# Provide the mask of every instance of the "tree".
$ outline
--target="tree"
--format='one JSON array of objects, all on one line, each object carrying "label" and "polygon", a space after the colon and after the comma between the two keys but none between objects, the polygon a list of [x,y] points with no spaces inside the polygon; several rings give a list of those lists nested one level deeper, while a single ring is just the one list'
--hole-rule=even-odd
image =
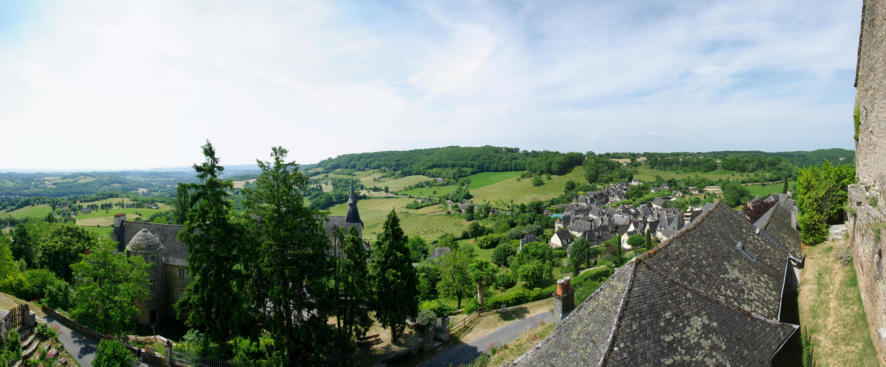
[{"label": "tree", "polygon": [[515,255],[516,252],[512,244],[508,243],[500,245],[496,247],[492,254],[492,259],[495,264],[499,266],[507,267],[510,265],[511,257]]},{"label": "tree", "polygon": [[564,192],[567,193],[571,193],[576,188],[576,184],[574,181],[570,180],[569,180],[565,183],[564,188]]},{"label": "tree", "polygon": [[725,202],[730,206],[735,207],[741,205],[745,203],[751,199],[749,190],[747,188],[736,182],[731,181],[722,186],[723,192],[723,197]]},{"label": "tree", "polygon": [[220,178],[224,169],[220,164],[213,147],[209,141],[202,147],[205,163],[193,165],[199,181],[188,186],[189,200],[185,223],[178,237],[188,246],[188,269],[192,280],[185,290],[184,295],[175,305],[176,312],[186,325],[203,330],[210,341],[223,345],[244,330],[255,330],[248,320],[256,314],[247,308],[248,295],[244,259],[253,258],[247,255],[248,242],[238,237],[242,232],[231,220],[231,204],[229,191],[233,188],[231,181]]},{"label": "tree", "polygon": [[176,188],[176,195],[173,207],[173,219],[176,224],[183,224],[187,219],[187,215],[190,205],[190,185],[183,183],[179,183]]},{"label": "tree", "polygon": [[652,249],[653,248],[653,244],[652,239],[651,230],[647,230],[645,233],[645,248],[647,251]]},{"label": "tree", "polygon": [[37,244],[34,254],[34,262],[37,267],[41,267],[49,269],[60,278],[70,282],[72,280],[71,265],[79,260],[79,256],[92,246],[95,241],[95,237],[87,230],[83,228],[70,223],[52,225],[49,233],[44,242]]},{"label": "tree", "polygon": [[469,272],[469,268],[472,258],[472,254],[464,248],[455,248],[440,257],[440,280],[437,284],[437,289],[439,293],[445,296],[455,296],[457,300],[457,308],[461,308],[461,301],[463,297],[471,292],[473,285]]},{"label": "tree", "polygon": [[[256,161],[261,171],[254,186],[244,190],[246,218],[251,218],[247,227],[248,237],[254,240],[254,261],[244,260],[248,253],[232,244],[226,244],[236,251],[242,251],[239,256],[228,261],[245,263],[248,267],[250,296],[248,312],[259,309],[267,310],[264,326],[274,340],[276,359],[283,364],[319,364],[327,354],[327,342],[332,333],[326,321],[332,310],[325,305],[342,303],[341,299],[334,299],[330,285],[333,280],[329,241],[322,223],[322,214],[306,206],[301,193],[307,186],[307,179],[300,171],[296,162],[286,162],[287,150],[281,147],[274,147],[271,152],[272,162]],[[206,179],[207,187],[193,190],[193,195],[202,195],[212,181]],[[223,292],[238,291],[236,287],[225,287]],[[217,258],[222,255],[209,253],[206,258]],[[206,214],[226,217],[223,212]],[[336,250],[337,255],[343,255],[344,247]],[[350,242],[340,242],[341,246],[351,246]],[[223,206],[229,203],[225,200],[221,200]],[[238,276],[229,281],[238,282]],[[362,252],[362,242],[357,238]],[[230,334],[238,329],[230,328]],[[346,241],[352,241],[349,234]],[[350,264],[335,264],[345,266]]]},{"label": "tree", "polygon": [[482,309],[484,306],[484,293],[489,284],[494,281],[498,270],[492,263],[482,259],[475,259],[471,264],[469,270],[469,274],[471,278],[476,285],[477,293],[477,300],[478,304]]},{"label": "tree", "polygon": [[591,244],[584,238],[578,238],[572,245],[570,249],[569,259],[573,270],[573,274],[577,276],[581,270],[591,263],[592,255]]},{"label": "tree", "polygon": [[782,193],[786,193],[785,194],[789,191],[788,181],[788,177],[786,175],[783,180],[783,186]]},{"label": "tree", "polygon": [[34,265],[34,250],[38,245],[43,243],[50,230],[50,225],[46,222],[35,220],[28,220],[17,224],[12,232],[13,241],[11,246],[12,254],[15,259],[24,260],[28,266]]},{"label": "tree", "polygon": [[109,241],[101,241],[91,248],[88,254],[82,256],[81,261],[71,266],[76,280],[74,296],[75,307],[72,311],[72,316],[79,321],[99,331],[117,334],[131,330],[132,322],[138,311],[134,302],[149,298],[149,281],[147,271],[150,266],[139,256],[128,256],[121,253],[115,253],[116,247],[114,243]]},{"label": "tree", "polygon": [[8,237],[4,234],[0,232],[0,279],[4,279],[8,275],[13,272],[17,270],[17,266],[13,257],[11,248],[11,244]]},{"label": "tree", "polygon": [[97,350],[95,359],[93,363],[94,367],[107,367],[130,366],[134,365],[136,361],[135,357],[123,344],[116,340],[112,339],[102,339],[99,343]]},{"label": "tree", "polygon": [[393,209],[388,215],[383,227],[383,232],[378,236],[378,240],[372,248],[372,256],[369,268],[374,290],[376,318],[382,326],[391,328],[391,340],[395,341],[404,329],[406,319],[416,317],[418,309],[418,297],[416,290],[418,281],[406,246],[407,238],[400,227],[399,220]]},{"label": "tree", "polygon": [[476,238],[482,236],[488,232],[486,227],[483,226],[477,222],[472,222],[466,231],[467,237],[471,238],[476,240]]},{"label": "tree", "polygon": [[523,264],[517,269],[517,273],[520,279],[524,281],[529,285],[533,287],[540,287],[545,285],[545,284],[553,279],[552,268],[550,265],[538,260],[532,260]]},{"label": "tree", "polygon": [[635,234],[628,237],[627,244],[633,247],[639,247],[644,245],[645,243],[645,239],[643,235],[639,234]]},{"label": "tree", "polygon": [[855,181],[855,171],[852,165],[832,165],[829,161],[825,161],[820,167],[812,166],[800,170],[797,185],[797,202],[799,210],[799,216],[798,220],[801,231],[801,239],[808,245],[813,245],[825,241],[828,234],[828,225],[842,222],[845,215],[845,209],[848,199],[847,187]]},{"label": "tree", "polygon": [[624,250],[621,245],[619,236],[617,235],[610,239],[611,240],[606,241],[607,251],[608,252],[615,256],[615,267],[621,266],[624,262]]},{"label": "tree", "polygon": [[342,236],[341,231],[335,235],[341,240],[342,254],[336,258],[335,292],[336,296],[336,326],[340,360],[344,363],[353,362],[348,358],[343,358],[352,354],[352,339],[364,335],[371,325],[372,321],[369,316],[369,311],[372,301],[367,263],[369,256],[355,227],[351,227],[350,231],[347,236]]},{"label": "tree", "polygon": [[409,250],[410,256],[413,262],[420,262],[429,254],[429,249],[427,244],[419,235],[410,236],[408,241],[407,246]]}]

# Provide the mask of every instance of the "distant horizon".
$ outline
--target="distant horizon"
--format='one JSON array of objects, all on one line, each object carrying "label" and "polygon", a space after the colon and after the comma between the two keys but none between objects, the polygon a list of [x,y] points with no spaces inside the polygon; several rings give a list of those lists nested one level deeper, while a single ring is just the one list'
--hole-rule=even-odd
[{"label": "distant horizon", "polygon": [[[7,173],[21,173],[25,174],[34,173],[88,173],[141,172],[182,172],[193,169],[193,165],[201,162],[195,162],[190,165],[140,168],[121,168],[117,169],[113,168],[103,169],[84,168],[66,169],[5,169],[0,166],[0,174]],[[801,150],[768,151],[755,149],[749,150],[719,150],[697,151],[646,151],[640,152],[626,151],[594,152],[598,154],[621,153],[631,154],[654,153],[700,153],[723,152],[727,151],[732,152],[756,152],[771,153],[808,152],[822,150],[837,149],[841,149],[854,152],[854,149],[849,149],[837,147],[832,147],[828,148],[820,148]],[[300,167],[316,165],[325,160],[329,159],[333,159],[343,155],[373,153],[387,151],[402,151],[440,148],[455,145],[445,145],[441,146],[396,150],[383,150],[366,152],[348,153],[344,153],[315,162],[311,163],[296,162]],[[216,152],[220,159],[220,165],[227,170],[245,169],[249,167],[259,168],[256,163],[242,163],[226,164],[221,152]],[[506,147],[509,148],[516,148],[525,151],[554,151],[562,153],[568,153],[571,151],[559,151],[551,149],[526,149],[519,147]],[[472,147],[472,146],[459,145],[462,147]],[[589,151],[578,152],[584,154]],[[473,147],[479,147],[485,145],[478,145]],[[266,162],[269,159],[261,159]]]}]

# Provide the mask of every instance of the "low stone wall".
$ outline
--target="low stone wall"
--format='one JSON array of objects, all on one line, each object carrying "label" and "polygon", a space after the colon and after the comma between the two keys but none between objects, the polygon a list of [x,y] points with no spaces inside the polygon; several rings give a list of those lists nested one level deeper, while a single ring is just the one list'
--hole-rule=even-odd
[{"label": "low stone wall", "polygon": [[[73,330],[97,340],[108,339],[113,339],[108,335],[100,333],[62,314],[47,306],[43,306],[42,309],[45,314],[62,324]],[[149,353],[143,349],[141,351],[141,360],[153,364],[168,366],[168,361],[163,355],[155,352]],[[153,338],[152,341],[159,341],[156,336],[150,337],[127,336],[127,340],[132,340],[133,337],[138,341],[140,337],[146,339]],[[123,344],[132,352],[137,356],[139,348],[127,344]],[[168,339],[160,337],[164,343],[168,342]]]},{"label": "low stone wall", "polygon": [[872,340],[882,364],[886,365],[884,357],[886,350],[886,293],[886,262],[883,258],[886,247],[886,213],[883,208],[886,204],[886,188],[880,188],[874,185],[855,184],[849,186],[849,225],[850,241],[859,290],[871,332]]}]

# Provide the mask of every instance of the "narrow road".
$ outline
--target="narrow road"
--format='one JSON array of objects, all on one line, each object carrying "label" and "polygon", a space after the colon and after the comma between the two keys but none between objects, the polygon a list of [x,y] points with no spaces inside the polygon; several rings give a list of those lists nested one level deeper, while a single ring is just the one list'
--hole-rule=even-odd
[{"label": "narrow road", "polygon": [[539,325],[540,322],[552,322],[556,319],[551,312],[545,312],[510,323],[498,329],[487,335],[470,342],[457,344],[447,347],[438,353],[433,359],[420,365],[422,367],[447,367],[451,364],[456,366],[461,363],[468,363],[474,360],[481,352],[488,353],[491,344],[498,345],[510,342],[525,332]]},{"label": "narrow road", "polygon": [[[58,337],[65,349],[71,356],[77,360],[81,367],[91,367],[97,351],[98,341],[90,337],[71,329],[49,316],[43,317],[37,316],[43,321],[47,322],[49,325],[58,330]],[[138,366],[149,367],[150,365],[142,363]]]}]

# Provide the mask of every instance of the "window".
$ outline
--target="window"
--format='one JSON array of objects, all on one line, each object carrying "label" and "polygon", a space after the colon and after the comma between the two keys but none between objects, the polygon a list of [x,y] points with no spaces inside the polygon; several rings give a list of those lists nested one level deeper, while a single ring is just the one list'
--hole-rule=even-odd
[{"label": "window", "polygon": [[178,271],[178,276],[180,280],[188,279],[187,278],[187,269],[183,268],[179,268]]},{"label": "window", "polygon": [[154,293],[156,289],[155,284],[155,282],[151,281],[150,284],[150,292],[153,293]]},{"label": "window", "polygon": [[746,249],[741,241],[739,241],[736,247],[737,250],[745,257],[751,262],[756,265],[756,259],[755,255],[750,252]]}]

